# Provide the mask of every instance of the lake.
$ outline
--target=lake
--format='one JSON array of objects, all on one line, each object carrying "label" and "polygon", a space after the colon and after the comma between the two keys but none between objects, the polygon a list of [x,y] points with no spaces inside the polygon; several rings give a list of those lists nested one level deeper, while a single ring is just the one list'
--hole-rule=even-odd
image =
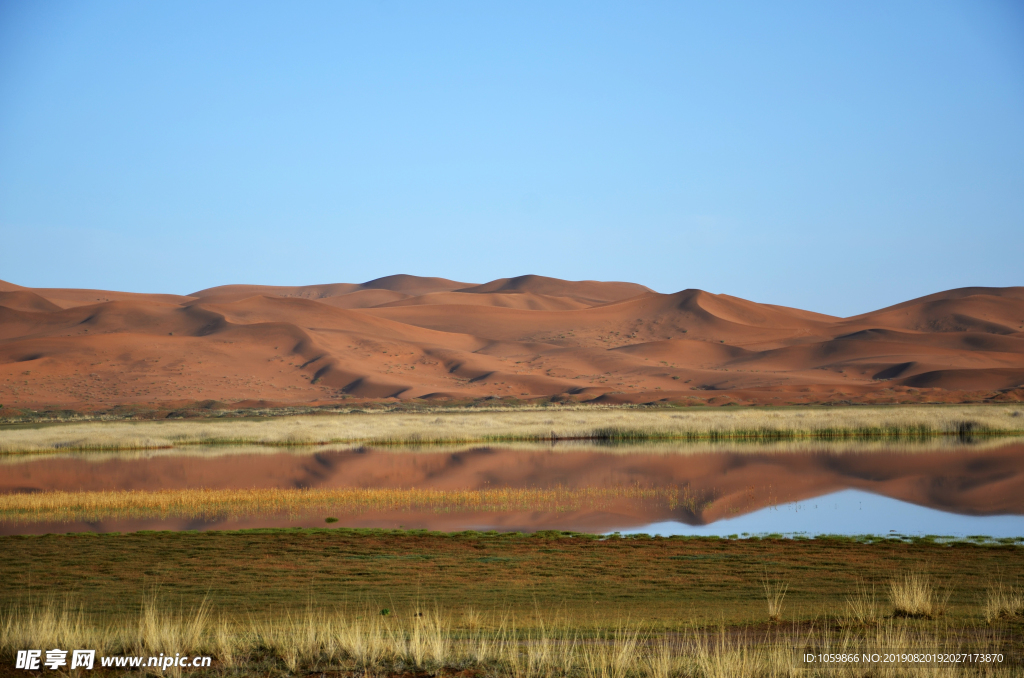
[{"label": "lake", "polygon": [[[118,517],[41,522],[3,515],[0,534],[157,529],[232,529],[266,527],[369,527],[444,530],[635,532],[664,535],[821,534],[877,534],[1024,537],[1024,440],[997,438],[972,441],[939,439],[911,442],[866,441],[834,443],[805,441],[771,444],[656,443],[615,447],[578,443],[367,448],[336,446],[286,448],[217,446],[125,453],[80,453],[40,456],[11,456],[0,459],[0,494],[95,491],[171,491],[191,489],[387,489],[397,496],[413,490],[434,490],[443,498],[430,506],[377,509],[349,506],[346,510],[256,515]],[[518,504],[512,511],[443,504],[444,493],[482,492],[504,488],[521,490],[521,495],[550,490],[591,498],[533,507]]]}]

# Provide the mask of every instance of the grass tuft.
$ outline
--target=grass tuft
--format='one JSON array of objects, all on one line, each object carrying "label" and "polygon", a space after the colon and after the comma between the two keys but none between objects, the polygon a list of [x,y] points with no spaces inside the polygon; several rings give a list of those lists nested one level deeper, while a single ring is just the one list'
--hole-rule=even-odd
[{"label": "grass tuft", "polygon": [[1024,616],[1024,593],[1018,587],[1008,587],[1001,581],[990,586],[986,593],[986,597],[984,605],[984,615],[987,622],[991,623],[996,620],[1011,619]]},{"label": "grass tuft", "polygon": [[789,587],[788,583],[785,583],[778,579],[772,580],[769,579],[766,572],[762,582],[763,589],[767,605],[768,617],[769,621],[773,622],[777,622],[781,621],[784,600]]},{"label": "grass tuft", "polygon": [[876,624],[880,618],[874,586],[869,590],[863,584],[859,584],[855,592],[845,599],[845,621],[862,626],[867,626]]},{"label": "grass tuft", "polygon": [[908,572],[893,577],[889,582],[889,594],[894,616],[898,617],[932,619],[943,614],[945,610],[945,600],[940,601],[928,575],[922,572]]}]

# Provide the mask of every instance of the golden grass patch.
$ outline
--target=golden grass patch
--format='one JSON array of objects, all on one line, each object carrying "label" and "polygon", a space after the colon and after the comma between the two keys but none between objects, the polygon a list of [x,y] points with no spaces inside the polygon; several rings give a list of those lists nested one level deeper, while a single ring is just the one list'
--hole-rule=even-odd
[{"label": "golden grass patch", "polygon": [[[828,615],[805,627],[773,627],[766,632],[724,628],[666,634],[635,620],[609,630],[590,630],[582,619],[537,616],[525,630],[518,629],[514,617],[505,616],[499,627],[486,633],[456,624],[456,617],[440,609],[407,609],[385,617],[372,608],[330,610],[309,605],[304,611],[234,618],[217,615],[205,604],[180,612],[149,597],[135,613],[102,623],[63,602],[11,610],[0,620],[0,656],[7,660],[20,649],[46,647],[94,648],[100,656],[212,655],[217,663],[198,675],[303,675],[338,672],[371,675],[406,675],[410,672],[443,675],[466,671],[470,675],[516,678],[570,677],[597,678],[774,678],[795,675],[797,652],[852,654],[866,651],[897,652],[920,648],[932,652],[1001,651],[995,639],[975,636],[968,642],[963,629],[947,625],[922,625],[910,619],[890,619],[869,630],[836,632]],[[809,667],[798,671],[801,676],[912,676],[922,668],[878,665],[842,669]],[[937,675],[990,675],[992,666],[965,664]],[[173,666],[167,673],[181,676],[184,671]]]},{"label": "golden grass patch", "polygon": [[371,445],[481,443],[490,442],[592,440],[622,442],[664,439],[690,440],[815,438],[825,440],[862,437],[902,438],[1024,433],[1024,408],[1020,405],[966,405],[954,406],[704,409],[575,408],[466,411],[436,413],[377,413],[355,412],[333,415],[286,417],[262,420],[227,420],[76,423],[0,430],[0,452],[13,454],[68,451],[154,449],[216,444],[283,446],[352,443]]},{"label": "golden grass patch", "polygon": [[898,617],[921,618],[930,619],[944,613],[946,600],[940,599],[938,593],[935,589],[930,576],[923,572],[915,571],[900,574],[893,577],[889,583],[889,595],[893,610],[893,614]]},{"label": "golden grass patch", "polygon": [[989,587],[986,596],[984,611],[986,620],[990,623],[999,619],[1010,619],[1024,615],[1024,592],[1020,588],[1006,585],[1002,581],[998,581]]},{"label": "golden grass patch", "polygon": [[637,485],[606,488],[497,488],[474,490],[366,488],[252,489],[174,489],[151,491],[48,492],[0,495],[0,521],[22,523],[95,521],[113,519],[157,519],[178,518],[197,519],[343,514],[396,511],[455,512],[499,512],[524,511],[567,512],[604,507],[617,500],[643,500],[673,509],[684,508],[696,513],[710,507],[711,500],[686,488],[644,488]]}]

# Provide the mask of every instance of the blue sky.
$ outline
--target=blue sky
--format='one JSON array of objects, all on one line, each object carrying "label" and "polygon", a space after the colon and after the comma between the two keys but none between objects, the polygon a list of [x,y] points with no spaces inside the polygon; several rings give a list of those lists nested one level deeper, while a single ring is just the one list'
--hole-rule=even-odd
[{"label": "blue sky", "polygon": [[529,273],[573,279],[630,280],[667,293],[690,287],[846,316],[959,285],[1024,285],[1024,4],[1009,2],[398,2],[0,2],[0,278],[28,286],[66,286],[183,293],[225,283],[301,284],[362,281],[398,272],[476,282]]}]

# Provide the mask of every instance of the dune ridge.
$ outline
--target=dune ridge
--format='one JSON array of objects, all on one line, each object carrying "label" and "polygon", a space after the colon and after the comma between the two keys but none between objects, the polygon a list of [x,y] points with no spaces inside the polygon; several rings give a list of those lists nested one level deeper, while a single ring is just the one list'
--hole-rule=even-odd
[{"label": "dune ridge", "polygon": [[297,286],[226,285],[182,295],[23,287],[0,280],[0,403],[10,410],[50,408],[92,410],[121,406],[172,408],[206,404],[319,405],[376,400],[460,401],[489,398],[600,403],[755,404],[1024,401],[1024,287],[996,288],[974,287],[940,292],[846,319],[692,289],[664,295],[628,282],[568,281],[529,275],[477,284],[399,274],[366,282]]}]

